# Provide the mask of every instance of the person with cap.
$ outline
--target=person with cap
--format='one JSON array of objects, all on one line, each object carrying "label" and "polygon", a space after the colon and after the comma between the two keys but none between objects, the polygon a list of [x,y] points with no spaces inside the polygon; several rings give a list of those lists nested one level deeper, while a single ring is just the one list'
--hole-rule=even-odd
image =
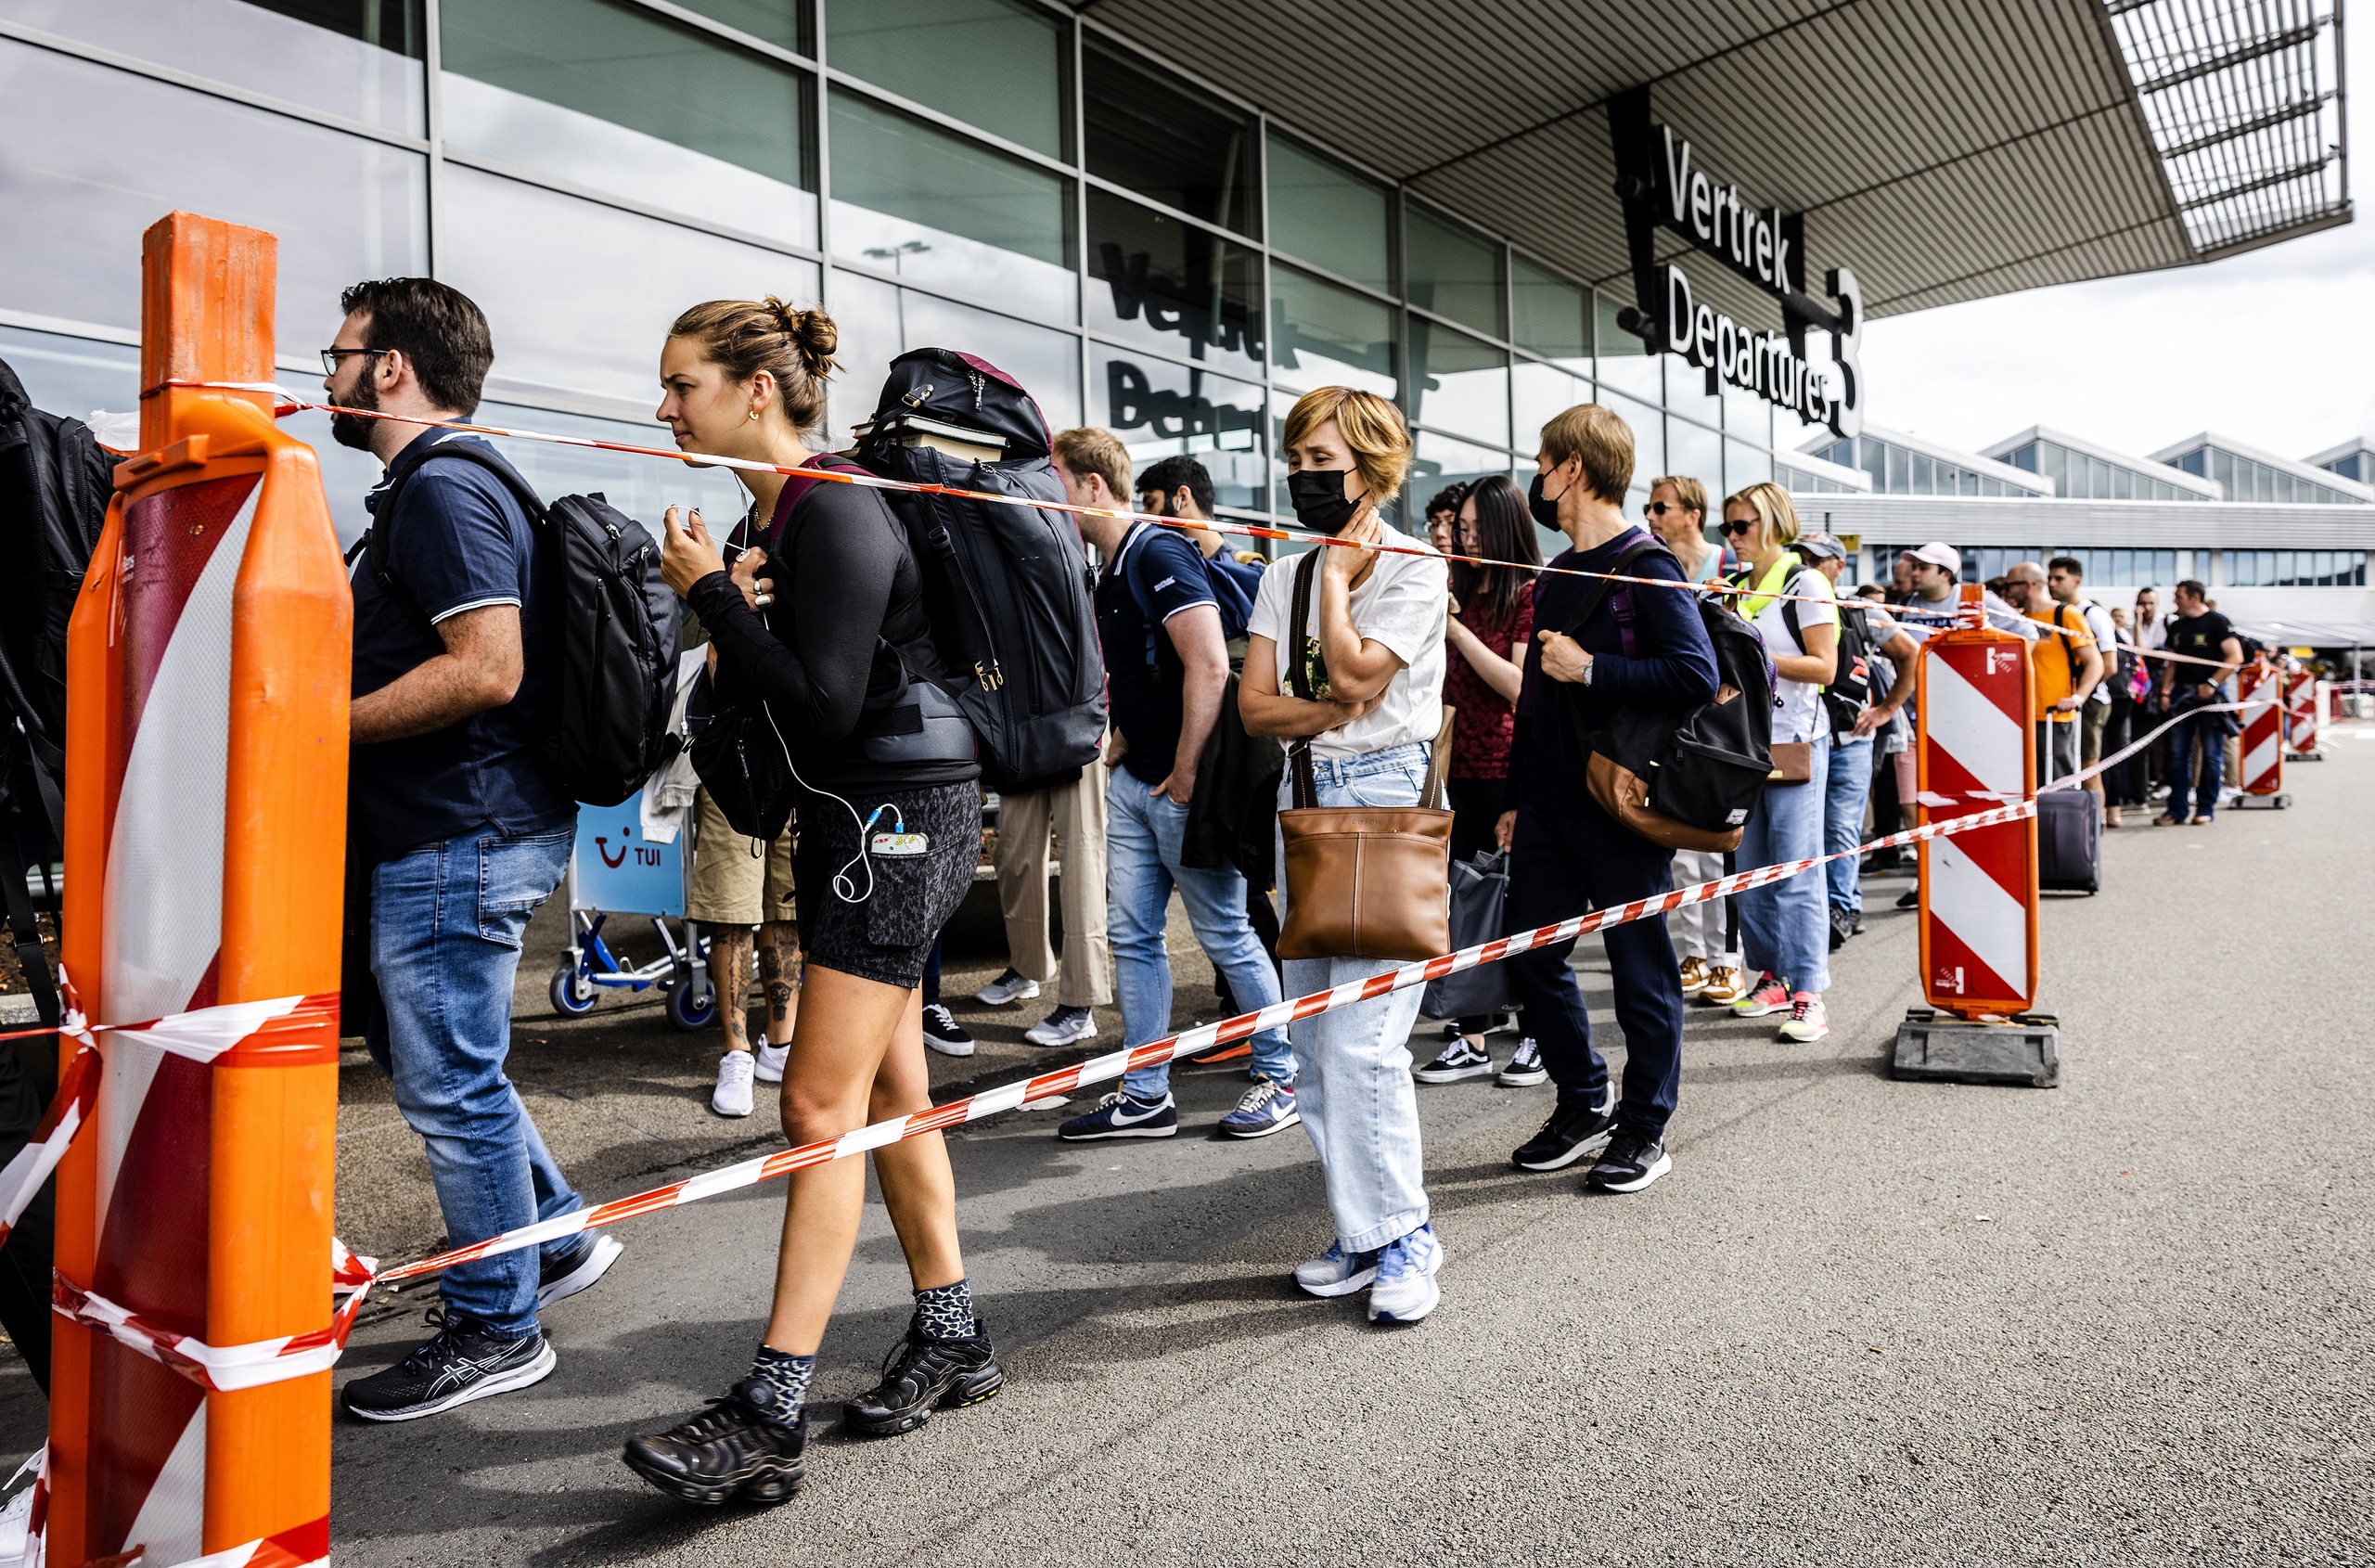
[{"label": "person with cap", "polygon": [[[1885,613],[1861,599],[1841,599],[1837,607],[1840,622],[1838,673],[1822,695],[1831,729],[1831,751],[1825,782],[1823,851],[1841,856],[1827,865],[1831,951],[1864,929],[1858,859],[1843,854],[1859,843],[1882,734],[1912,696],[1918,644]],[[1799,536],[1798,548],[1810,566],[1836,587],[1848,564],[1844,545],[1829,533],[1814,532]],[[1885,697],[1875,688],[1876,654],[1882,655],[1894,677]],[[1881,831],[1894,830],[1894,822],[1883,824]]]}]

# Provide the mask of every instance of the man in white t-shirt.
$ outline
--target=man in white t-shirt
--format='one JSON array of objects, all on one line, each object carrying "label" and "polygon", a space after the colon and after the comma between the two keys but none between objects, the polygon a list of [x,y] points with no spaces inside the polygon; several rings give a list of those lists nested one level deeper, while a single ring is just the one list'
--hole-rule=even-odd
[{"label": "man in white t-shirt", "polygon": [[[2112,713],[2112,678],[2116,667],[2118,637],[2107,609],[2099,603],[2080,598],[2084,578],[2084,563],[2075,557],[2060,556],[2048,562],[2048,589],[2054,601],[2078,609],[2103,662],[2103,676],[2093,686],[2081,708],[2079,764],[2082,768],[2093,765],[2101,758],[2105,732]],[[2088,779],[2084,787],[2104,803],[2104,826],[2116,829],[2122,825],[2119,808],[2110,803],[2100,777]]]}]

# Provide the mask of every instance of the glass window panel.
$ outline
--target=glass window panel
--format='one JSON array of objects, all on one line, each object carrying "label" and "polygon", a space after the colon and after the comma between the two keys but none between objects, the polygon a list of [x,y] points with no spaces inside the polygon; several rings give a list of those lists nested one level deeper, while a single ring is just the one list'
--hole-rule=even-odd
[{"label": "glass window panel", "polygon": [[2254,462],[2246,464],[2251,475],[2252,495],[2256,502],[2272,502],[2275,498],[2274,472],[2265,466]]},{"label": "glass window panel", "polygon": [[2112,471],[2112,497],[2117,499],[2133,499],[2133,484],[2134,477],[2131,472],[2124,468],[2114,468]]},{"label": "glass window panel", "polygon": [[[669,506],[698,508],[716,538],[750,508],[751,495],[727,469],[696,468],[668,460],[546,443],[494,438],[494,443],[541,494],[548,498],[567,494],[600,492],[615,508],[642,524],[657,539],[663,535],[663,514]],[[481,406],[479,418],[489,423],[653,446],[671,445],[664,428],[491,402]]]},{"label": "glass window panel", "polygon": [[2293,476],[2283,471],[2271,469],[2274,485],[2274,499],[2281,504],[2295,501],[2295,482]]},{"label": "glass window panel", "polygon": [[1725,494],[1733,494],[1750,484],[1770,481],[1774,476],[1773,454],[1765,449],[1727,439],[1725,443]]},{"label": "glass window panel", "polygon": [[2087,494],[2090,498],[2109,498],[2112,495],[2112,466],[2102,459],[2088,457],[2087,462]]},{"label": "glass window panel", "polygon": [[1861,466],[1870,478],[1874,493],[1887,493],[1889,489],[1887,479],[1888,459],[1890,449],[1885,443],[1864,437],[1859,443],[1861,449]]},{"label": "glass window panel", "polygon": [[2014,450],[2006,456],[2005,461],[2011,466],[2034,472],[2038,470],[2038,443],[2032,442]]},{"label": "glass window panel", "polygon": [[807,133],[814,87],[805,73],[618,0],[441,0],[441,109],[445,143],[460,151],[795,244],[815,244],[816,220]]},{"label": "glass window panel", "polygon": [[1511,368],[1515,443],[1523,451],[1533,453],[1541,427],[1564,409],[1592,401],[1590,385],[1548,366],[1520,359]]},{"label": "glass window panel", "polygon": [[1391,398],[1396,395],[1397,351],[1393,311],[1390,307],[1282,265],[1272,266],[1272,344],[1274,379],[1301,391],[1329,384],[1344,384]]},{"label": "glass window panel", "polygon": [[686,8],[734,29],[800,54],[813,57],[815,52],[809,0],[675,0]]},{"label": "glass window panel", "polygon": [[1888,443],[1876,443],[1883,446],[1886,454],[1887,481],[1883,487],[1889,494],[1910,494],[1912,490],[1912,455],[1906,449]]},{"label": "glass window panel", "polygon": [[1980,494],[1984,496],[2001,496],[2007,493],[2004,482],[1992,476],[1982,476]]},{"label": "glass window panel", "polygon": [[1268,469],[1265,443],[1265,394],[1262,388],[1193,367],[1099,345],[1093,351],[1090,419],[1117,434],[1130,452],[1135,472],[1162,457],[1183,454],[1197,457],[1212,475],[1219,505],[1265,510]]},{"label": "glass window panel", "polygon": [[1926,456],[1916,454],[1911,457],[1911,492],[1919,495],[1932,495],[1935,489],[1936,465],[1933,459]]},{"label": "glass window panel", "polygon": [[2295,551],[2276,551],[2274,576],[2275,585],[2295,585],[2297,581],[2295,567]]},{"label": "glass window panel", "polygon": [[1665,405],[1669,414],[1678,414],[1713,427],[1719,425],[1721,415],[1720,396],[1706,391],[1706,372],[1676,355],[1664,355],[1667,367]]},{"label": "glass window panel", "polygon": [[837,354],[844,366],[828,415],[831,438],[842,442],[852,423],[868,418],[877,405],[887,366],[899,353],[921,347],[941,347],[978,355],[1014,376],[1038,403],[1052,432],[1081,424],[1079,339],[1071,334],[1039,327],[839,269],[833,275],[833,312],[841,341]]},{"label": "glass window panel", "polygon": [[331,341],[340,320],[338,295],[357,279],[426,273],[426,160],[412,153],[0,38],[0,301],[15,310],[134,330],[140,327],[140,236],[161,215],[179,209],[263,228],[278,236],[276,315],[283,352],[300,355]]},{"label": "glass window panel", "polygon": [[1973,471],[1958,469],[1957,474],[1958,493],[1964,495],[1975,495],[1979,494],[1979,475]]},{"label": "glass window panel", "polygon": [[1409,322],[1411,353],[1410,405],[1414,420],[1504,446],[1509,440],[1508,387],[1505,352],[1414,315]]},{"label": "glass window panel", "polygon": [[1389,194],[1385,188],[1275,133],[1267,141],[1269,210],[1273,247],[1351,280],[1383,291],[1393,287],[1387,243]]},{"label": "glass window panel", "polygon": [[[1653,403],[1662,400],[1663,379],[1660,357],[1647,353],[1641,339],[1619,327],[1616,319],[1622,305],[1611,296],[1594,291],[1596,378],[1602,384]],[[1678,373],[1696,374],[1684,366]]]},{"label": "glass window panel", "polygon": [[1083,114],[1085,130],[1085,166],[1092,174],[1131,188],[1179,211],[1247,235],[1260,237],[1255,122],[1251,116],[1177,80],[1138,58],[1091,37],[1083,40]]},{"label": "glass window panel", "polygon": [[[1624,418],[1632,431],[1635,443],[1635,465],[1627,497],[1645,500],[1651,479],[1678,470],[1669,468],[1661,416],[1657,408],[1602,387],[1594,400]],[[1701,478],[1712,477],[1712,469]],[[1563,539],[1559,547],[1565,547]]]},{"label": "glass window panel", "polygon": [[1765,415],[1772,405],[1755,392],[1737,387],[1726,381],[1718,388],[1726,431],[1752,441],[1764,442],[1769,434],[1769,422]]},{"label": "glass window panel", "polygon": [[799,304],[816,299],[819,271],[812,262],[627,213],[609,206],[454,165],[441,187],[440,275],[476,300],[490,319],[497,353],[488,395],[535,404],[556,392],[618,400],[632,410],[656,405],[659,357],[670,323],[687,305],[712,298],[760,298],[771,293]]},{"label": "glass window panel", "polygon": [[997,0],[828,0],[825,11],[830,65],[1004,138],[1056,158],[1065,157],[1069,107],[1062,86],[1063,25],[1050,13]]},{"label": "glass window panel", "polygon": [[2057,495],[2062,498],[2070,498],[2075,494],[2072,488],[2067,449],[2053,443],[2039,443],[2043,461],[2042,473],[2055,482]]},{"label": "glass window panel", "polygon": [[[1519,255],[1510,258],[1512,339],[1521,345],[1580,374],[1590,374],[1591,326],[1588,290],[1563,281]],[[1633,340],[1635,353],[1639,352],[1638,340]]]},{"label": "glass window panel", "polygon": [[1503,336],[1502,251],[1497,245],[1416,204],[1405,204],[1406,275],[1408,302],[1495,336]]},{"label": "glass window panel", "polygon": [[1260,302],[1259,254],[1237,240],[1093,187],[1088,191],[1087,322],[1095,329],[1143,341],[1169,353],[1259,376],[1263,351],[1263,312]]},{"label": "glass window panel", "polygon": [[1070,181],[847,92],[830,95],[834,248],[838,255],[892,273],[1058,319],[1077,320],[1077,280],[1072,260],[1072,205]]},{"label": "glass window panel", "polygon": [[[1697,477],[1713,498],[1729,495],[1722,481],[1723,444],[1719,435],[1689,422],[1670,418],[1665,421],[1668,463],[1665,472]],[[1645,482],[1637,468],[1636,486]]]},{"label": "glass window panel", "polygon": [[2176,552],[2173,550],[2154,551],[2153,581],[2163,583],[2173,583],[2177,579],[2176,565]]},{"label": "glass window panel", "polygon": [[12,21],[399,133],[419,135],[426,133],[424,0],[10,0],[5,10]]},{"label": "glass window panel", "polygon": [[1507,453],[1453,440],[1442,435],[1423,431],[1417,433],[1412,469],[1403,489],[1406,513],[1414,517],[1428,499],[1453,482],[1472,483],[1493,474],[1509,475],[1510,469]]}]

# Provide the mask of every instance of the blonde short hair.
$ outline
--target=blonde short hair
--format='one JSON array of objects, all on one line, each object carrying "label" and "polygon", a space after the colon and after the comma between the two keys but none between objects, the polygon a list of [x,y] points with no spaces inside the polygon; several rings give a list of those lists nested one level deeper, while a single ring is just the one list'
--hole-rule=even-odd
[{"label": "blonde short hair", "polygon": [[1650,487],[1652,493],[1660,486],[1671,486],[1675,490],[1678,503],[1683,509],[1699,512],[1705,521],[1708,508],[1708,497],[1703,484],[1694,477],[1684,475],[1667,475],[1652,480]]},{"label": "blonde short hair", "polygon": [[1376,394],[1342,386],[1329,386],[1303,394],[1290,408],[1284,424],[1285,443],[1291,445],[1302,442],[1321,424],[1333,419],[1339,427],[1365,484],[1369,503],[1380,508],[1400,491],[1411,463],[1411,437],[1398,407]]},{"label": "blonde short hair", "polygon": [[1565,409],[1542,427],[1538,448],[1555,468],[1573,458],[1580,462],[1584,478],[1600,501],[1621,505],[1629,489],[1636,459],[1635,441],[1629,424],[1612,410],[1595,404],[1585,404]]},{"label": "blonde short hair", "polygon": [[1742,504],[1755,510],[1769,540],[1784,547],[1795,545],[1802,530],[1789,492],[1772,482],[1761,482],[1743,488],[1728,497],[1725,505]]},{"label": "blonde short hair", "polygon": [[1059,431],[1051,440],[1051,449],[1056,458],[1075,476],[1084,479],[1092,473],[1102,477],[1113,495],[1124,506],[1131,504],[1135,494],[1132,484],[1132,464],[1127,450],[1113,433],[1102,428],[1084,427]]}]

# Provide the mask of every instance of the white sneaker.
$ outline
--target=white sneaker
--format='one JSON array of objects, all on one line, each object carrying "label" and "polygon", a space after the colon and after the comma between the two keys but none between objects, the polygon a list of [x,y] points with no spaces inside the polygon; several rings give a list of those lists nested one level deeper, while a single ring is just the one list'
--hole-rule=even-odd
[{"label": "white sneaker", "polygon": [[711,1105],[713,1112],[724,1117],[739,1118],[751,1115],[753,1109],[753,1081],[755,1066],[753,1052],[730,1050],[722,1055]]},{"label": "white sneaker", "polygon": [[1408,1323],[1422,1319],[1439,1304],[1440,1292],[1434,1279],[1443,1264],[1443,1249],[1429,1224],[1386,1246],[1378,1255],[1378,1269],[1367,1308],[1368,1320]]},{"label": "white sneaker", "polygon": [[1009,966],[1002,974],[976,994],[977,999],[985,1006],[1002,1006],[1036,997],[1040,993],[1040,983],[1024,977]]},{"label": "white sneaker", "polygon": [[1330,1298],[1350,1294],[1370,1284],[1377,1276],[1379,1253],[1348,1254],[1337,1240],[1319,1257],[1296,1266],[1291,1274],[1298,1287],[1313,1296]]},{"label": "white sneaker", "polygon": [[1046,1018],[1025,1032],[1024,1040],[1036,1047],[1054,1047],[1092,1040],[1097,1037],[1098,1029],[1089,1009],[1059,1007]]},{"label": "white sneaker", "polygon": [[772,1045],[763,1032],[754,1042],[755,1075],[758,1082],[778,1083],[782,1081],[790,1045]]}]

